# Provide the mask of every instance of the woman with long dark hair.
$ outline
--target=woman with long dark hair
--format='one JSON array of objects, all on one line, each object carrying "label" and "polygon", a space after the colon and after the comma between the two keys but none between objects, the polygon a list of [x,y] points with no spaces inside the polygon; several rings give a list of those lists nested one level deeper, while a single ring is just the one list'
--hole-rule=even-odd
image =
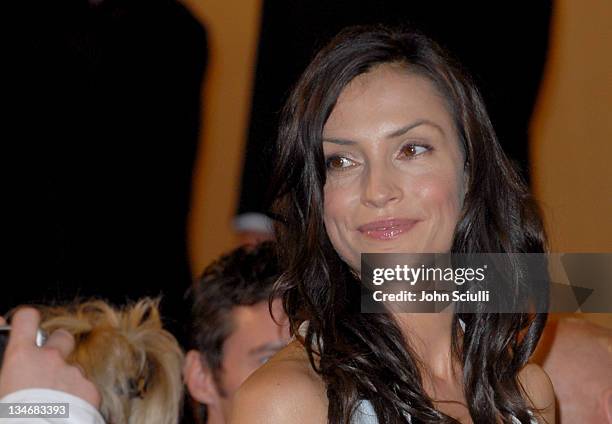
[{"label": "woman with long dark hair", "polygon": [[[279,252],[285,271],[276,285],[297,339],[256,372],[239,391],[232,422],[237,423],[555,423],[554,395],[549,378],[540,367],[528,363],[546,321],[546,314],[463,314],[363,314],[359,311],[361,252],[438,253],[543,253],[547,244],[538,211],[528,189],[501,150],[481,98],[473,83],[435,43],[419,33],[376,27],[346,29],[316,56],[295,87],[284,109],[279,132],[275,190]],[[522,283],[517,269],[517,284]]]}]

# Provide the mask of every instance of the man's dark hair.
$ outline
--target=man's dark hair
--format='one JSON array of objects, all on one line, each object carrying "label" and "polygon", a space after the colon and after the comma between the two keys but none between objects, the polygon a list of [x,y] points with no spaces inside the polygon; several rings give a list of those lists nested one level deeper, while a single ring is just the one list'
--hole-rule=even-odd
[{"label": "man's dark hair", "polygon": [[201,276],[188,291],[187,295],[191,305],[191,347],[198,350],[212,372],[218,387],[221,388],[218,376],[222,363],[224,341],[232,334],[234,324],[231,318],[232,308],[239,306],[251,306],[264,301],[268,301],[278,274],[277,260],[274,242],[265,242],[255,246],[244,246],[222,256],[206,268]]}]

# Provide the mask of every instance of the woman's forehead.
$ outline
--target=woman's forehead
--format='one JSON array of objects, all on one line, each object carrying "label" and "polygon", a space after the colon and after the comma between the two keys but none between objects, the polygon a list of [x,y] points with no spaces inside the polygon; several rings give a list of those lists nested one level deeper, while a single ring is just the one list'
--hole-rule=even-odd
[{"label": "woman's forehead", "polygon": [[325,136],[345,136],[349,133],[359,133],[364,131],[378,133],[388,133],[417,121],[424,120],[432,122],[448,132],[453,131],[452,119],[447,109],[445,100],[430,80],[423,76],[409,70],[404,66],[393,64],[386,64],[378,66],[368,73],[362,74],[353,79],[341,93],[331,114],[324,127]]}]

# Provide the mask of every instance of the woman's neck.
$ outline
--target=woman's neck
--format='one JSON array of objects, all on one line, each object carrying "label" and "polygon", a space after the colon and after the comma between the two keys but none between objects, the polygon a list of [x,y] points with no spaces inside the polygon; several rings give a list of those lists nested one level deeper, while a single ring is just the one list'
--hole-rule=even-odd
[{"label": "woman's neck", "polygon": [[455,381],[461,375],[456,359],[452,356],[451,342],[453,313],[399,313],[394,316],[405,338],[418,357],[425,369],[422,377],[428,374],[434,378],[449,381]]}]

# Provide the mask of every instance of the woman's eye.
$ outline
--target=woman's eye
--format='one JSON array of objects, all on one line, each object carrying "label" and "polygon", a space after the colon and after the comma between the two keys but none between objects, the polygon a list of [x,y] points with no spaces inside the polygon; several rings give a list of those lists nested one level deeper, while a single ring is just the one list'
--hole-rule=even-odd
[{"label": "woman's eye", "polygon": [[349,159],[345,157],[339,156],[331,156],[326,161],[326,166],[328,170],[339,170],[349,168],[355,163]]},{"label": "woman's eye", "polygon": [[409,159],[420,155],[430,150],[430,147],[428,146],[413,144],[407,144],[402,147],[400,151],[400,157]]}]

